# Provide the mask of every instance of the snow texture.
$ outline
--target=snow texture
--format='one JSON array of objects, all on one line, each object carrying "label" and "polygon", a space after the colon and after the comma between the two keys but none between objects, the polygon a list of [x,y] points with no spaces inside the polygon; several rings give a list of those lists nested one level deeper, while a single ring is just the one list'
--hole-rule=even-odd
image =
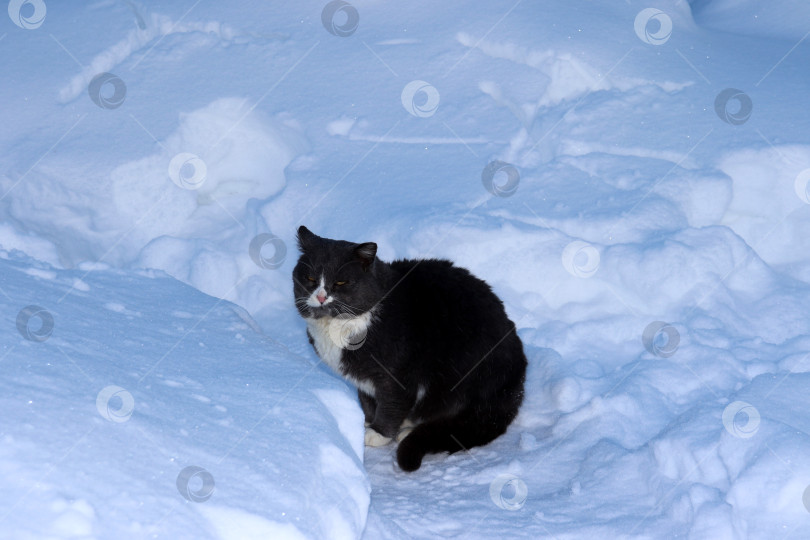
[{"label": "snow texture", "polygon": [[[802,538],[810,537],[810,119],[807,109],[810,4],[801,0],[680,0],[464,2],[160,2],[11,0],[0,31],[2,126],[0,130],[0,411],[0,538],[205,538]],[[508,433],[487,446],[449,456],[428,456],[420,470],[409,475],[396,468],[393,447],[363,448],[364,421],[352,386],[334,376],[313,353],[292,302],[290,273],[297,257],[294,234],[301,223],[323,236],[378,243],[380,257],[448,257],[489,282],[504,301],[529,357],[525,404]]]}]

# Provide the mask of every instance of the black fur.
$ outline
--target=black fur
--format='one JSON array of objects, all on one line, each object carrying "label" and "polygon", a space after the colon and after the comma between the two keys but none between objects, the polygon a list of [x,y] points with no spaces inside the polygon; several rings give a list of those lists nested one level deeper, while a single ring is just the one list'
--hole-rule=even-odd
[{"label": "black fur", "polygon": [[[505,432],[521,406],[527,361],[513,322],[508,319],[502,303],[485,282],[447,260],[398,260],[388,264],[376,258],[376,243],[357,244],[318,237],[304,227],[299,227],[298,234],[301,257],[293,272],[296,304],[303,318],[313,318],[358,315],[374,309],[374,316],[362,346],[354,350],[344,349],[340,361],[340,374],[357,381],[370,381],[375,387],[375,397],[358,390],[361,405],[370,427],[386,437],[395,437],[406,417],[418,425],[397,448],[397,462],[404,471],[418,470],[426,453],[453,452],[488,443]],[[337,300],[317,308],[308,307],[304,302],[317,287],[321,275],[325,277],[326,291]],[[416,401],[420,387],[424,389],[423,398]]]}]

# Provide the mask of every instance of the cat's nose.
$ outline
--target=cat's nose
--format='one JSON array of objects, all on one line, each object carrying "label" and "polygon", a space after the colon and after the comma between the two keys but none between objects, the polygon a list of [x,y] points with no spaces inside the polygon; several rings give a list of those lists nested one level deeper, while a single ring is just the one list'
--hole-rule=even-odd
[{"label": "cat's nose", "polygon": [[316,297],[320,304],[323,304],[326,300],[326,295],[324,294],[318,294]]}]

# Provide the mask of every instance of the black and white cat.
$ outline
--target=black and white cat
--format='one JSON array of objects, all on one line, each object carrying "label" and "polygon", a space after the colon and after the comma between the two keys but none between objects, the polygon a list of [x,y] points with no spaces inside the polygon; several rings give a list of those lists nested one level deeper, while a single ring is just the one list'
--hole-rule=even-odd
[{"label": "black and white cat", "polygon": [[321,238],[302,226],[297,230],[301,256],[293,272],[295,301],[298,311],[306,321],[309,339],[322,361],[357,387],[366,422],[366,446],[382,446],[398,438],[397,461],[403,471],[418,470],[426,453],[455,452],[486,444],[504,433],[516,415],[523,399],[526,358],[513,322],[508,319],[502,303],[486,283],[446,260],[398,260],[387,264],[376,257],[376,243],[357,243]]}]

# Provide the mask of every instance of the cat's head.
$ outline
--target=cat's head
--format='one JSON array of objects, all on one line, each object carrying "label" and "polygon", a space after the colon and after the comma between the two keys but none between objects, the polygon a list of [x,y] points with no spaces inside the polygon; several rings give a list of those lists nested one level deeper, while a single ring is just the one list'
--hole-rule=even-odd
[{"label": "cat's head", "polygon": [[368,311],[378,303],[383,293],[377,270],[380,263],[376,258],[377,245],[372,242],[356,243],[319,237],[302,225],[298,230],[298,243],[301,255],[293,271],[294,292],[296,307],[303,318],[314,318],[344,316],[357,316]]}]

